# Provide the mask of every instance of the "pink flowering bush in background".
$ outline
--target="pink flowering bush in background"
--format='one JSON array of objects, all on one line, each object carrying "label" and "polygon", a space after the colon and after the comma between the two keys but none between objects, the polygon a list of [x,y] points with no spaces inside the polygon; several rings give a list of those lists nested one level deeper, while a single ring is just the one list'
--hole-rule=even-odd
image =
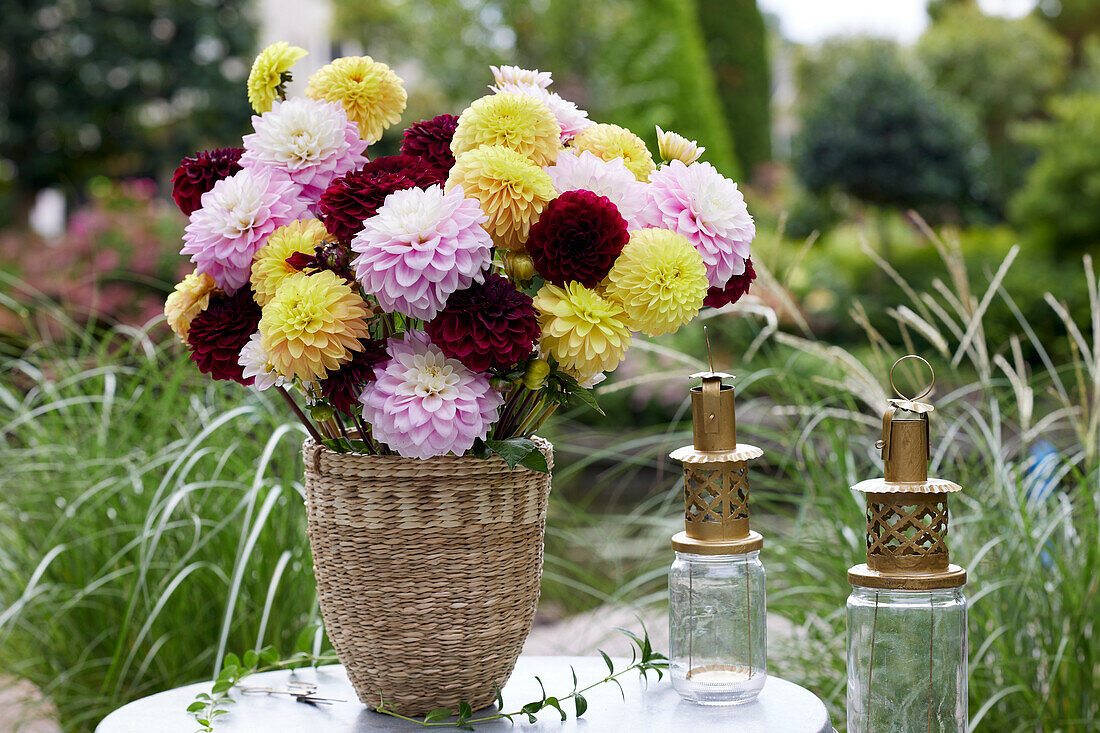
[{"label": "pink flowering bush in background", "polygon": [[[89,201],[72,212],[65,232],[57,238],[44,238],[27,231],[7,230],[0,234],[0,267],[7,276],[0,286],[0,292],[19,294],[19,300],[47,299],[59,303],[77,323],[90,319],[111,324],[141,325],[162,314],[164,295],[189,268],[177,255],[179,231],[185,220],[171,202],[157,195],[157,185],[150,179],[136,179],[114,182],[100,177],[89,188]],[[23,327],[16,314],[0,308],[0,331],[19,332]]]}]

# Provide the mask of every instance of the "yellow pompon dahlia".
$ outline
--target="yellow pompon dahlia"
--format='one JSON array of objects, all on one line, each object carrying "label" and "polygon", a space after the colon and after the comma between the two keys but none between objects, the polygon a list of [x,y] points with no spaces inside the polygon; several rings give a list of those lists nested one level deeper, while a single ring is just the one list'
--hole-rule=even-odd
[{"label": "yellow pompon dahlia", "polygon": [[518,152],[542,167],[555,161],[561,148],[561,130],[550,108],[534,96],[515,93],[501,93],[485,96],[475,101],[460,115],[450,148],[455,156],[484,145],[502,145]]},{"label": "yellow pompon dahlia", "polygon": [[629,241],[613,265],[605,283],[607,296],[621,304],[626,314],[627,326],[651,336],[657,336],[672,332],[695,317],[701,308],[708,289],[707,271],[702,257],[688,239],[670,230],[649,228],[632,232]]},{"label": "yellow pompon dahlia", "polygon": [[264,306],[273,298],[284,279],[299,270],[287,262],[288,258],[298,253],[313,255],[318,245],[322,243],[327,235],[326,227],[318,219],[305,219],[294,221],[275,230],[269,235],[264,246],[255,253],[251,269],[251,283],[257,304]]},{"label": "yellow pompon dahlia", "polygon": [[211,294],[217,289],[214,279],[208,274],[194,271],[175,286],[174,290],[166,299],[164,311],[168,325],[181,341],[186,342],[192,319],[208,307]]},{"label": "yellow pompon dahlia", "polygon": [[555,358],[562,369],[583,383],[600,373],[615,369],[622,360],[631,342],[630,332],[625,322],[625,314],[621,305],[576,282],[569,282],[564,288],[548,283],[543,285],[534,298],[534,304],[539,313],[539,319],[543,334],[540,343],[541,348]]},{"label": "yellow pompon dahlia", "polygon": [[380,139],[384,130],[399,121],[406,105],[407,97],[402,81],[387,65],[374,61],[370,56],[356,56],[336,59],[316,72],[310,77],[305,94],[315,99],[341,103],[349,119],[358,123],[360,137],[371,144]]},{"label": "yellow pompon dahlia", "polygon": [[362,298],[346,282],[331,271],[324,270],[314,274],[295,273],[286,277],[272,300],[263,307],[259,326],[261,345],[278,373],[284,377],[310,381],[327,378],[329,370],[335,370],[352,358],[352,353],[364,349],[359,339],[370,337],[366,320],[372,313]]},{"label": "yellow pompon dahlia", "polygon": [[610,161],[616,158],[622,158],[627,169],[631,171],[638,180],[644,182],[648,180],[649,175],[655,168],[654,160],[644,141],[631,131],[617,125],[601,123],[589,127],[575,136],[569,146],[579,151],[588,151],[605,161]]},{"label": "yellow pompon dahlia", "polygon": [[308,51],[284,42],[279,42],[268,46],[254,60],[247,82],[247,93],[249,102],[256,113],[261,114],[270,110],[276,99],[285,97],[285,84],[291,80],[290,70],[297,61],[307,55]]},{"label": "yellow pompon dahlia", "polygon": [[446,183],[446,191],[461,185],[465,197],[478,199],[482,212],[490,218],[483,225],[497,246],[510,250],[520,249],[527,240],[531,225],[535,222],[549,201],[557,195],[546,171],[518,152],[500,145],[487,145],[469,151],[458,157]]}]

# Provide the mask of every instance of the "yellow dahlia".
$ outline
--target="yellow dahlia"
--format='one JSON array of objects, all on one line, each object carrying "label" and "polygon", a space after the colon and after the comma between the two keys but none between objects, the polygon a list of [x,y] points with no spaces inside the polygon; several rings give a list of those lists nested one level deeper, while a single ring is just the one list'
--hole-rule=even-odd
[{"label": "yellow dahlia", "polygon": [[625,322],[625,314],[621,305],[576,282],[569,282],[564,288],[548,283],[544,284],[535,297],[534,304],[538,312],[543,335],[539,343],[544,352],[553,355],[562,369],[583,382],[602,372],[613,370],[622,360],[631,342],[630,331]]},{"label": "yellow dahlia", "polygon": [[483,225],[497,246],[511,250],[520,249],[526,241],[532,224],[536,221],[548,202],[557,195],[546,171],[518,152],[501,145],[487,145],[466,152],[457,158],[446,183],[446,191],[460,185],[466,197],[478,199],[482,212],[490,218]]},{"label": "yellow dahlia", "polygon": [[335,370],[352,358],[352,353],[364,349],[359,339],[369,337],[366,319],[372,313],[360,296],[343,280],[331,271],[324,270],[314,274],[295,273],[286,277],[272,300],[263,307],[259,327],[262,348],[266,351],[277,372],[284,377],[309,381],[327,378],[329,370]]},{"label": "yellow dahlia", "polygon": [[270,110],[276,98],[285,98],[285,84],[291,80],[290,70],[297,61],[307,55],[308,51],[284,42],[279,42],[268,46],[255,59],[247,81],[247,93],[249,102],[256,113],[261,114]]},{"label": "yellow dahlia", "polygon": [[601,123],[589,127],[575,136],[570,144],[572,148],[581,151],[589,151],[606,162],[618,158],[623,159],[625,165],[639,181],[647,182],[649,174],[656,168],[650,152],[641,138],[625,128],[611,124]]},{"label": "yellow dahlia", "polygon": [[265,245],[256,252],[251,267],[251,282],[256,302],[262,306],[266,305],[275,295],[280,285],[286,277],[300,271],[286,261],[296,253],[313,255],[317,246],[322,243],[327,235],[326,227],[318,219],[305,219],[292,222],[273,231],[267,239]]},{"label": "yellow dahlia", "polygon": [[374,61],[370,56],[340,57],[315,72],[310,78],[305,94],[315,99],[342,103],[349,119],[358,123],[360,136],[370,144],[380,139],[384,130],[399,121],[406,104],[407,96],[402,81],[387,65]]},{"label": "yellow dahlia", "polygon": [[208,274],[194,271],[175,286],[174,290],[166,299],[164,311],[168,324],[172,330],[182,341],[186,341],[192,319],[206,309],[209,304],[210,296],[216,289],[215,280]]},{"label": "yellow dahlia", "polygon": [[701,255],[685,237],[669,230],[649,228],[632,232],[628,243],[615,261],[606,281],[606,294],[623,306],[629,327],[651,336],[673,332],[696,316],[701,308],[708,289],[707,271]]},{"label": "yellow dahlia", "polygon": [[484,145],[502,145],[518,152],[540,166],[553,164],[561,148],[561,130],[552,112],[543,102],[532,96],[515,93],[501,93],[483,97],[473,102],[460,116],[451,144],[451,149],[455,156]]}]

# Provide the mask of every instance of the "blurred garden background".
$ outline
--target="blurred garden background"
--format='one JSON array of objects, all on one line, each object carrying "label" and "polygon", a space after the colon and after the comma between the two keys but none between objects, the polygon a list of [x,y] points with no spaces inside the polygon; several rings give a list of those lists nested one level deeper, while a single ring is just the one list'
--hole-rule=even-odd
[{"label": "blurred garden background", "polygon": [[[754,518],[768,539],[770,669],[818,692],[844,730],[844,571],[863,557],[863,504],[847,487],[880,471],[875,449],[890,363],[907,352],[922,354],[936,366],[933,472],[965,486],[953,503],[952,559],[970,569],[970,716],[973,731],[1096,731],[1100,725],[1100,402],[1100,292],[1092,255],[1100,251],[1100,4],[1093,0],[877,2],[854,0],[333,0],[309,4],[278,0],[0,0],[0,691],[0,730],[88,731],[114,706],[168,687],[210,678],[224,653],[274,645],[284,654],[319,643],[309,633],[318,619],[302,502],[299,425],[275,397],[201,377],[160,317],[164,297],[186,269],[178,253],[185,220],[168,197],[170,175],[183,155],[236,141],[250,124],[244,82],[255,51],[278,39],[307,48],[294,85],[338,53],[366,52],[390,64],[407,81],[409,108],[374,153],[396,152],[404,124],[463,108],[490,84],[489,63],[552,70],[556,89],[599,120],[629,126],[656,148],[655,124],[705,144],[704,158],[740,183],[758,227],[751,294],[731,308],[705,312],[718,367],[738,374],[740,436],[768,451],[754,468]],[[561,417],[548,431],[558,450],[540,614],[530,651],[590,654],[637,612],[661,638],[670,537],[681,520],[676,468],[666,453],[690,440],[687,379],[705,360],[701,328],[645,340],[597,394],[607,416],[578,411]]]}]

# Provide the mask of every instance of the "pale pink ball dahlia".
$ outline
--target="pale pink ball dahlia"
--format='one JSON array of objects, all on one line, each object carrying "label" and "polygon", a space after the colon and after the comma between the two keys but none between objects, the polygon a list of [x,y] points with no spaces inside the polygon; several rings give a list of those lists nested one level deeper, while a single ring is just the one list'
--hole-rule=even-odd
[{"label": "pale pink ball dahlia", "polygon": [[360,398],[363,405],[363,417],[372,427],[374,437],[405,457],[424,459],[449,453],[462,454],[471,447],[477,438],[484,438],[497,418],[503,398],[491,385],[487,376],[470,370],[459,361],[448,357],[421,331],[410,331],[402,338],[391,338],[386,349],[390,359],[375,366],[376,379],[367,385]]},{"label": "pale pink ball dahlia", "polygon": [[545,169],[558,194],[573,190],[587,190],[607,198],[615,205],[631,230],[643,228],[639,218],[648,203],[647,184],[638,181],[632,172],[628,170],[620,157],[605,161],[590,152],[566,149],[559,154],[556,164]]},{"label": "pale pink ball dahlia", "polygon": [[299,219],[306,214],[306,204],[301,198],[301,189],[281,172],[267,167],[251,169],[247,168],[215,183],[211,190],[201,195],[202,206],[191,214],[184,236],[184,245],[180,254],[189,255],[198,272],[209,274],[220,288],[230,294],[248,283],[253,257],[274,230]]},{"label": "pale pink ball dahlia", "polygon": [[483,272],[492,260],[492,239],[481,225],[487,221],[476,200],[464,198],[462,187],[456,185],[446,194],[438,184],[425,189],[411,188],[389,194],[375,216],[364,222],[364,228],[352,239],[351,249],[359,254],[353,262],[357,277],[366,292],[375,296],[384,310],[426,320],[432,319],[445,305],[450,294],[483,280]]},{"label": "pale pink ball dahlia", "polygon": [[696,162],[688,166],[677,159],[650,174],[648,190],[648,203],[641,217],[645,226],[672,230],[687,238],[703,256],[710,287],[723,287],[731,278],[744,272],[745,262],[750,253],[750,245],[755,236],[755,225],[736,183],[724,177],[709,163]]},{"label": "pale pink ball dahlia", "polygon": [[302,97],[274,103],[272,109],[259,116],[253,116],[252,121],[255,132],[242,138],[245,150],[240,163],[245,167],[269,166],[282,171],[302,188],[302,196],[314,207],[324,191],[335,178],[357,169],[367,162],[363,152],[368,144],[359,137],[357,124],[349,120],[341,104]]}]

